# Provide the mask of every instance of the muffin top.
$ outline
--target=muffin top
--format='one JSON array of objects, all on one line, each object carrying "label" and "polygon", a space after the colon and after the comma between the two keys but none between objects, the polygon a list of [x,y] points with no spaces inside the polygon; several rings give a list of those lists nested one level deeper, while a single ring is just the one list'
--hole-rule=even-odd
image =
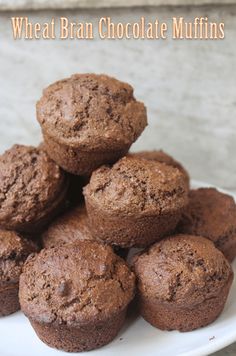
[{"label": "muffin top", "polygon": [[185,306],[188,305],[195,305],[202,302],[207,299],[216,297],[232,276],[233,272],[229,263],[224,256],[214,245],[210,240],[199,236],[185,235],[177,235],[163,240],[155,244],[148,250],[134,257],[133,266],[138,279],[138,287],[144,297],[158,300],[160,302],[166,302]]},{"label": "muffin top", "polygon": [[24,262],[29,254],[36,251],[37,249],[36,245],[32,242],[23,238],[15,232],[12,231],[0,230],[0,287],[6,287],[9,285],[16,284],[19,282],[19,278],[22,268]]},{"label": "muffin top", "polygon": [[84,206],[85,205],[81,205],[71,209],[71,210],[60,216],[55,220],[52,223],[47,230],[43,233],[42,238],[43,242],[43,246],[47,248],[49,247],[58,246],[56,245],[72,242],[78,240],[94,240],[90,231],[88,224],[88,218],[86,210]]},{"label": "muffin top", "polygon": [[182,164],[177,161],[172,157],[166,153],[162,150],[155,150],[151,151],[142,151],[128,154],[131,156],[143,158],[148,160],[152,160],[167,164],[173,167],[177,168],[183,172],[188,183],[189,183],[189,175],[188,173],[182,165]]},{"label": "muffin top", "polygon": [[62,143],[66,143],[73,147],[87,148],[92,149],[119,149],[134,142],[144,129],[147,124],[146,110],[143,103],[136,101],[133,95],[133,88],[127,84],[105,75],[87,74],[75,74],[69,78],[55,82],[43,91],[43,96],[37,104],[37,118],[44,132],[51,137]]},{"label": "muffin top", "polygon": [[30,318],[39,322],[50,323],[65,323],[68,325],[92,325],[97,321],[103,321],[110,317],[114,316],[126,307],[134,295],[135,279],[134,275],[129,269],[125,262],[121,258],[114,254],[111,247],[95,242],[84,240],[52,248],[42,250],[39,254],[29,258],[24,265],[23,272],[20,279],[20,290],[19,294],[21,307],[24,313]]},{"label": "muffin top", "polygon": [[185,212],[182,217],[177,229],[179,232],[184,233],[204,236],[219,244],[221,240],[232,234],[236,234],[236,205],[232,197],[218,191],[214,188],[202,188],[195,190],[191,190],[189,196],[189,203]]},{"label": "muffin top", "polygon": [[165,164],[136,157],[127,156],[121,159],[111,167],[104,166],[93,172],[90,182],[84,189],[85,200],[90,204],[100,208],[108,213],[120,213],[125,215],[142,214],[163,214],[181,208],[187,204],[187,198],[188,188],[182,172],[178,169],[172,167]]},{"label": "muffin top", "polygon": [[65,185],[65,176],[63,172],[47,155],[45,151],[29,146],[15,145],[0,156],[0,226],[10,228],[13,226],[17,229],[29,222],[40,219],[51,206],[56,198],[60,195]]}]

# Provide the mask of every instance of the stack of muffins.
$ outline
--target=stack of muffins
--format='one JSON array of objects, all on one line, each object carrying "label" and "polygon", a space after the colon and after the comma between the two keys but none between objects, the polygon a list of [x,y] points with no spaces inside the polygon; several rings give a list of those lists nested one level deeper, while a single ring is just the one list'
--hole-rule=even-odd
[{"label": "stack of muffins", "polygon": [[[21,309],[27,317],[41,340],[52,347],[71,352],[95,349],[108,343],[114,339],[124,323],[128,306],[136,295],[131,307],[137,303],[140,312],[147,322],[160,329],[188,331],[207,325],[215,320],[223,310],[233,279],[233,273],[230,263],[236,255],[236,206],[233,198],[212,188],[190,190],[189,175],[182,165],[162,151],[128,153],[131,145],[140,135],[147,124],[146,107],[134,98],[132,87],[106,75],[78,74],[67,79],[56,82],[44,90],[42,97],[37,104],[37,117],[42,129],[44,141],[38,148],[15,145],[0,157],[0,315],[4,316]],[[131,258],[129,265],[125,260],[129,251],[134,247],[142,249]]]}]

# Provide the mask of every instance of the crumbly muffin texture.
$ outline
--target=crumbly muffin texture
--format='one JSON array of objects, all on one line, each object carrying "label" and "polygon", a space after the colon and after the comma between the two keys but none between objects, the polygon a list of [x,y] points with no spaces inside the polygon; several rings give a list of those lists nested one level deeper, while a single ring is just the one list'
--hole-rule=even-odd
[{"label": "crumbly muffin texture", "polygon": [[147,124],[146,111],[145,106],[140,102],[136,101],[133,95],[133,88],[127,84],[105,75],[87,74],[75,74],[69,78],[56,82],[44,90],[43,95],[37,105],[37,118],[42,127],[43,131],[49,136],[63,143],[66,143],[76,147],[79,145],[81,149],[89,147],[90,150],[94,149],[105,150],[120,149],[133,143],[141,133]]},{"label": "crumbly muffin texture", "polygon": [[37,251],[37,247],[34,243],[29,240],[23,238],[17,233],[12,231],[0,230],[0,287],[6,287],[13,284],[18,284],[21,271],[24,263],[29,254]]},{"label": "crumbly muffin texture", "polygon": [[164,163],[180,170],[181,170],[185,177],[189,185],[189,182],[190,178],[188,173],[181,163],[177,161],[171,156],[162,150],[154,150],[152,151],[143,151],[132,153],[129,154],[129,155],[134,157],[138,157],[149,160],[153,161],[157,161],[161,163]]},{"label": "crumbly muffin texture", "polygon": [[26,263],[20,279],[20,302],[24,313],[32,320],[42,323],[53,323],[60,324],[64,323],[68,326],[78,326],[92,324],[95,322],[109,319],[116,315],[127,306],[133,297],[134,293],[135,277],[123,260],[113,253],[111,248],[95,242],[87,241],[78,241],[78,242],[57,247],[43,250],[36,256],[29,258]]},{"label": "crumbly muffin texture", "polygon": [[8,229],[25,230],[26,225],[42,219],[52,207],[62,194],[66,187],[65,176],[60,167],[51,160],[44,151],[30,146],[15,145],[0,156],[0,226]]},{"label": "crumbly muffin texture", "polygon": [[115,163],[112,167],[104,166],[97,170],[93,173],[90,182],[84,189],[85,201],[89,200],[90,204],[98,206],[109,213],[121,213],[127,216],[137,214],[164,214],[177,209],[186,205],[188,189],[186,183],[180,170],[164,164],[157,162],[145,160],[139,158],[127,156]]},{"label": "crumbly muffin texture", "polygon": [[226,284],[232,275],[232,270],[230,265],[221,252],[215,248],[212,242],[202,237],[198,237],[189,235],[176,235],[178,236],[167,238],[152,246],[149,250],[134,258],[133,262],[135,271],[138,278],[138,287],[143,298],[157,300],[162,303],[166,303],[181,307],[194,306],[219,295]]},{"label": "crumbly muffin texture", "polygon": [[88,219],[87,213],[84,205],[80,205],[73,208],[64,214],[60,216],[55,220],[52,223],[48,228],[42,235],[43,246],[47,248],[55,246],[61,244],[72,242],[78,240],[94,240],[94,239],[89,228]]},{"label": "crumbly muffin texture", "polygon": [[183,233],[203,236],[210,239],[225,255],[230,261],[236,256],[236,205],[233,197],[218,191],[214,188],[199,188],[201,189],[191,190],[189,196],[189,203],[178,225],[177,230],[178,232]]}]

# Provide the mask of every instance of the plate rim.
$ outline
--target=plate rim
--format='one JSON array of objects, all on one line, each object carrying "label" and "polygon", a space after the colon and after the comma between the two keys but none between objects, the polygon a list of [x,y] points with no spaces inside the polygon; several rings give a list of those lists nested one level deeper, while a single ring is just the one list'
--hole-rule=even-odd
[{"label": "plate rim", "polygon": [[[194,350],[195,351],[185,352],[178,355],[179,356],[202,356],[209,355],[216,352],[221,350],[228,346],[229,346],[235,342],[236,342],[236,328],[235,331],[220,338],[215,339],[213,343],[208,345],[201,346]],[[205,188],[210,187],[215,188],[223,193],[231,195],[234,199],[236,202],[236,194],[232,191],[222,188],[221,188],[214,184],[198,180],[192,179],[190,181],[190,188],[191,190],[193,185],[193,189],[197,189],[201,187]]]}]

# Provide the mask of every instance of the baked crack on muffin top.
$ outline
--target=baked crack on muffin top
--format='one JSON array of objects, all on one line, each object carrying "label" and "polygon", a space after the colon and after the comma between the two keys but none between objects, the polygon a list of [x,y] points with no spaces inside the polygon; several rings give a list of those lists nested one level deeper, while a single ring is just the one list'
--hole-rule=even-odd
[{"label": "baked crack on muffin top", "polygon": [[65,174],[57,164],[49,158],[45,151],[39,149],[31,146],[15,145],[0,156],[0,226],[9,229],[15,229],[20,231],[24,231],[27,224],[41,220],[48,211],[51,211],[54,205],[65,192],[67,185]]},{"label": "baked crack on muffin top", "polygon": [[76,74],[68,78],[54,83],[43,91],[43,95],[37,104],[37,117],[44,131],[51,137],[61,142],[76,146],[80,145],[81,149],[89,146],[90,150],[98,148],[99,150],[116,149],[123,148],[124,145],[129,145],[137,139],[147,124],[146,111],[144,104],[135,100],[133,93],[133,88],[127,84],[105,75],[87,74]]},{"label": "baked crack on muffin top", "polygon": [[228,262],[220,251],[214,247],[212,242],[200,236],[182,235],[177,235],[165,239],[154,245],[148,250],[139,256],[135,256],[133,262],[138,280],[138,285],[143,297],[152,299],[156,299],[160,302],[166,302],[181,306],[189,305],[194,306],[218,295],[231,277],[233,272]]},{"label": "baked crack on muffin top", "polygon": [[162,150],[155,150],[151,151],[145,151],[135,152],[129,153],[129,156],[136,157],[138,157],[153,161],[157,161],[161,163],[164,163],[180,170],[181,170],[184,175],[187,182],[189,185],[190,178],[188,173],[181,163],[177,161],[171,156]]},{"label": "baked crack on muffin top", "polygon": [[77,241],[72,244],[68,244],[58,247],[46,249],[42,250],[38,255],[29,258],[26,262],[20,280],[20,303],[25,314],[30,318],[39,322],[52,323],[65,323],[69,325],[79,326],[105,320],[114,316],[126,307],[134,295],[135,278],[133,273],[129,269],[125,262],[113,252],[111,247],[99,243],[88,241]]},{"label": "baked crack on muffin top", "polygon": [[133,215],[137,213],[146,214],[164,214],[170,211],[177,210],[181,207],[185,206],[187,202],[187,198],[188,188],[182,173],[179,169],[174,168],[165,164],[136,157],[127,156],[121,159],[111,167],[104,166],[95,171],[92,175],[90,182],[84,189],[85,197],[89,197],[90,204],[100,206],[101,210],[105,210],[109,213],[122,213],[126,215]]}]

